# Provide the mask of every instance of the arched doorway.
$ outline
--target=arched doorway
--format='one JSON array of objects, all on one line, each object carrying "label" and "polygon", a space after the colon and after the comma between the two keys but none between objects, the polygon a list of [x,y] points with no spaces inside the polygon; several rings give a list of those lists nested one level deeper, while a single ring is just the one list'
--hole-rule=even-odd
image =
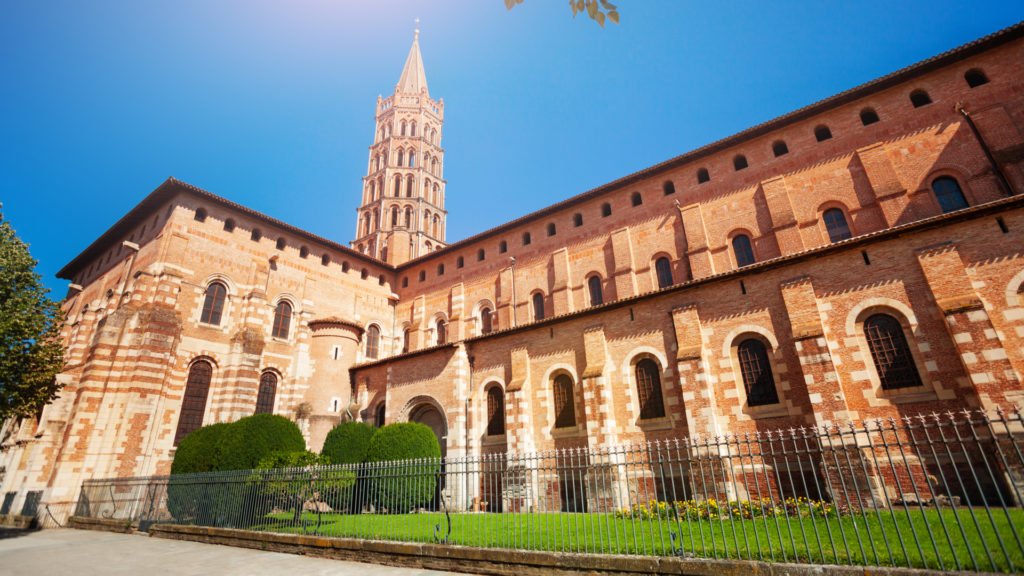
[{"label": "arched doorway", "polygon": [[[446,456],[447,422],[445,416],[439,407],[431,401],[427,400],[416,405],[409,413],[409,421],[424,424],[432,430],[439,443],[443,460]],[[445,462],[442,460],[440,478],[436,486],[433,500],[429,506],[429,510],[438,511],[441,500],[441,493],[446,487]]]}]

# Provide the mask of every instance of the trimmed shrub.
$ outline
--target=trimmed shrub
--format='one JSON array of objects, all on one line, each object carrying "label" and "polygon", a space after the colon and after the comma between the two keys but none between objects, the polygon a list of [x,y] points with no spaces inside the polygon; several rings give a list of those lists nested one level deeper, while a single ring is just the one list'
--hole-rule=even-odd
[{"label": "trimmed shrub", "polygon": [[219,470],[218,451],[223,438],[230,425],[225,422],[202,427],[189,434],[180,441],[175,453],[171,468],[171,474],[179,474]]},{"label": "trimmed shrub", "polygon": [[286,417],[269,414],[259,414],[240,419],[232,424],[221,439],[218,462],[220,470],[243,470],[256,468],[261,461],[274,452],[305,452],[305,441],[297,425]]},{"label": "trimmed shrub", "polygon": [[432,430],[423,424],[415,423],[394,423],[378,429],[372,437],[367,458],[369,465],[368,476],[371,480],[372,490],[377,498],[377,505],[384,511],[395,513],[406,513],[428,504],[433,500],[437,486],[437,476],[440,470],[440,447]]},{"label": "trimmed shrub", "polygon": [[375,429],[367,423],[353,421],[340,423],[331,430],[326,437],[321,454],[329,458],[331,464],[358,464],[366,461],[370,445]]}]

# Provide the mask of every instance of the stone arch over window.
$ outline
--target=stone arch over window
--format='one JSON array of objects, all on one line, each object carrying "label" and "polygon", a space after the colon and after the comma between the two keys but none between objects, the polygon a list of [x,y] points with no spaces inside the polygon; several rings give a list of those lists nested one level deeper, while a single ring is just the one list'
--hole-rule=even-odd
[{"label": "stone arch over window", "polygon": [[662,289],[672,286],[674,282],[672,271],[670,257],[662,255],[655,258],[654,269],[658,288]]},{"label": "stone arch over window", "polygon": [[194,219],[199,222],[205,222],[208,214],[205,208],[200,207],[195,211],[194,215]]},{"label": "stone arch over window", "polygon": [[535,291],[532,295],[531,298],[533,317],[534,321],[539,321],[545,319],[545,305],[543,292],[539,291]]},{"label": "stone arch over window", "polygon": [[754,264],[756,259],[752,244],[750,235],[745,231],[738,231],[733,234],[730,241],[736,266],[740,268]]},{"label": "stone arch over window", "polygon": [[845,210],[837,206],[823,207],[821,214],[821,221],[825,228],[830,242],[834,243],[851,238],[853,234],[848,222]]},{"label": "stone arch over window", "polygon": [[573,376],[568,372],[559,370],[550,378],[553,399],[554,413],[554,423],[553,428],[573,428],[577,426],[576,403],[576,387]]},{"label": "stone arch over window", "polygon": [[775,381],[771,358],[773,351],[771,343],[760,334],[752,333],[744,333],[737,337],[734,345],[736,358],[745,394],[747,406],[752,407],[779,404],[779,398],[778,389]]},{"label": "stone arch over window", "polygon": [[931,188],[935,198],[942,212],[947,213],[966,208],[969,206],[963,190],[958,180],[952,176],[944,175],[933,179],[931,183]]},{"label": "stone arch over window", "polygon": [[734,170],[739,171],[745,169],[749,166],[748,161],[745,155],[739,154],[734,157],[733,160]]},{"label": "stone arch over window", "polygon": [[379,359],[380,351],[381,331],[379,326],[375,324],[372,324],[367,327],[365,335],[366,337],[364,352],[367,359]]},{"label": "stone arch over window", "polygon": [[200,322],[213,325],[220,325],[222,321],[227,299],[228,292],[227,285],[222,281],[217,280],[209,282],[205,291],[203,305],[200,316]]},{"label": "stone arch over window", "polygon": [[772,143],[772,149],[774,157],[779,157],[783,155],[788,154],[789,151],[788,146],[785,141],[781,140],[777,140]]},{"label": "stone arch over window", "polygon": [[1013,276],[1007,285],[1005,292],[1007,305],[1011,308],[1018,307],[1024,307],[1024,269]]},{"label": "stone arch over window", "polygon": [[597,306],[603,304],[603,284],[601,276],[597,273],[592,273],[587,278],[588,301],[590,306]]},{"label": "stone arch over window", "polygon": [[602,204],[601,209],[601,213],[602,217],[609,217],[612,213],[612,209],[611,204],[606,202]]},{"label": "stone arch over window", "polygon": [[272,414],[274,410],[276,395],[279,379],[278,374],[271,370],[265,370],[260,377],[256,404],[254,414]]},{"label": "stone arch over window", "polygon": [[877,113],[873,108],[868,107],[861,110],[859,114],[862,125],[867,126],[881,121]]},{"label": "stone arch over window", "polygon": [[643,204],[643,198],[640,192],[636,191],[631,194],[631,204],[634,208]]},{"label": "stone arch over window", "polygon": [[275,308],[274,318],[272,328],[272,337],[276,338],[285,339],[289,338],[291,320],[293,313],[293,308],[291,303],[287,300],[282,299],[278,303]]},{"label": "stone arch over window", "polygon": [[488,436],[500,436],[505,434],[505,412],[504,393],[500,385],[496,382],[492,382],[486,386],[486,432]]},{"label": "stone arch over window", "polygon": [[665,195],[671,195],[676,193],[674,182],[670,180],[665,180],[662,185],[663,193]]},{"label": "stone arch over window", "polygon": [[818,125],[814,130],[816,141],[821,142],[831,139],[833,136],[831,131],[829,127],[825,125]]},{"label": "stone arch over window", "polygon": [[[860,344],[862,358],[876,395],[881,396],[912,394],[935,394],[935,389],[929,379],[920,347],[925,345],[918,340],[918,320],[910,307],[899,300],[883,297],[867,298],[855,306],[848,313],[845,324],[847,335],[855,337]],[[900,328],[899,333],[890,319],[894,319]],[[880,336],[882,340],[872,343],[871,339]],[[920,385],[908,385],[919,380]],[[870,324],[866,321],[875,318]],[[893,339],[886,341],[886,337]]]},{"label": "stone arch over window", "polygon": [[190,364],[187,377],[173,445],[177,446],[181,440],[189,434],[202,426],[214,367],[213,361],[207,357],[200,357],[193,360]]},{"label": "stone arch over window", "polygon": [[987,84],[989,80],[986,74],[980,68],[973,68],[964,73],[964,78],[967,84],[971,88],[975,88]]},{"label": "stone arch over window", "polygon": [[916,89],[910,93],[909,97],[910,101],[914,108],[919,108],[932,103],[932,100],[928,92],[923,89]]},{"label": "stone arch over window", "polygon": [[696,175],[697,183],[702,184],[710,181],[710,177],[709,170],[703,167],[698,169]]},{"label": "stone arch over window", "polygon": [[282,251],[286,248],[287,244],[287,242],[285,238],[284,237],[280,237],[276,240],[275,247],[277,250]]}]

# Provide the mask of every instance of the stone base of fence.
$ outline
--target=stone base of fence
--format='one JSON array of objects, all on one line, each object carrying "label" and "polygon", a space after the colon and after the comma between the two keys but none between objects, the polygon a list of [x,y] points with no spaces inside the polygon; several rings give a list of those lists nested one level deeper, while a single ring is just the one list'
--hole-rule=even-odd
[{"label": "stone base of fence", "polygon": [[[820,576],[825,574],[839,576],[948,576],[948,572],[902,568],[831,566],[727,560],[689,559],[684,558],[556,553],[363,540],[260,532],[232,529],[166,524],[159,524],[148,528],[151,537],[233,546],[253,549],[411,568],[441,570],[490,575],[538,576],[551,574],[570,575],[628,575],[641,574],[710,576],[726,575],[761,576]],[[71,518],[70,526],[97,529],[124,527],[123,522]],[[972,573],[981,576],[985,573]]]},{"label": "stone base of fence", "polygon": [[73,516],[67,520],[67,527],[76,529],[104,531],[122,533],[132,533],[136,531],[130,520],[122,519],[108,519]]},{"label": "stone base of fence", "polygon": [[37,528],[37,523],[35,517],[22,515],[10,514],[5,515],[0,515],[0,527],[14,528],[19,529],[32,529]]}]

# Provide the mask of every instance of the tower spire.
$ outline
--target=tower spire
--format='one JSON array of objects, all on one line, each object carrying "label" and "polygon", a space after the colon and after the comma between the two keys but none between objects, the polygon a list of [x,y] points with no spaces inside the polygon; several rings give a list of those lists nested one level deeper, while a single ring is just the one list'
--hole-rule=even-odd
[{"label": "tower spire", "polygon": [[419,94],[421,90],[429,94],[422,57],[420,50],[418,41],[419,33],[419,20],[417,17],[413,42],[409,52],[396,89],[400,92],[412,94]]}]

